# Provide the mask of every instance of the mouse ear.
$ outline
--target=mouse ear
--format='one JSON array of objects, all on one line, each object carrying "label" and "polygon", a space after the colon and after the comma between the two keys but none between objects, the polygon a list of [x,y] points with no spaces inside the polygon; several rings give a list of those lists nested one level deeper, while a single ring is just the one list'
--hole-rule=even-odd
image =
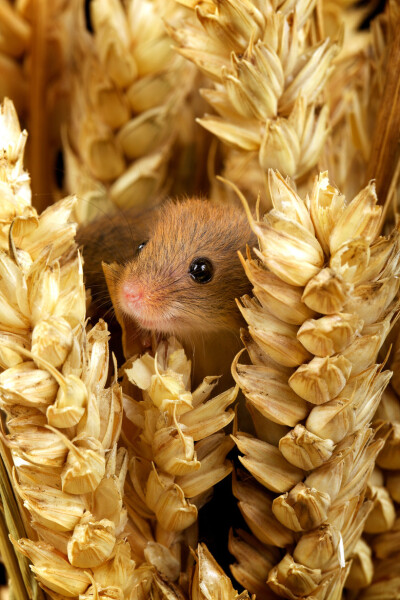
[{"label": "mouse ear", "polygon": [[102,266],[109,293],[114,309],[115,315],[122,330],[122,340],[123,352],[126,360],[134,355],[140,354],[151,345],[151,337],[149,332],[143,332],[134,320],[120,310],[118,299],[118,284],[123,267],[116,263],[109,264],[102,262]]}]

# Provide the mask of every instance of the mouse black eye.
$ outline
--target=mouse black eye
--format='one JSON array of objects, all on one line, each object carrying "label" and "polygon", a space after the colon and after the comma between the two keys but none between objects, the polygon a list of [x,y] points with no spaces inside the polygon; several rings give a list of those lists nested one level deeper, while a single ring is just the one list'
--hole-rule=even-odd
[{"label": "mouse black eye", "polygon": [[144,241],[142,242],[138,245],[136,253],[139,254],[145,246],[147,243],[147,241]]},{"label": "mouse black eye", "polygon": [[208,282],[212,279],[214,270],[213,266],[210,260],[206,258],[195,258],[191,263],[189,269],[190,275],[195,282],[203,284]]}]

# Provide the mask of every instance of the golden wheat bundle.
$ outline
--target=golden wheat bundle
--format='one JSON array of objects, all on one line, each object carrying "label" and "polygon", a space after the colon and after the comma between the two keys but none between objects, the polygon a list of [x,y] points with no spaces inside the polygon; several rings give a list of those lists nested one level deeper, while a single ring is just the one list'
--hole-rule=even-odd
[{"label": "golden wheat bundle", "polygon": [[[370,531],[376,527],[372,514],[373,502],[366,497],[367,484],[387,434],[370,424],[391,374],[376,362],[378,353],[398,313],[399,232],[397,227],[389,237],[378,237],[382,209],[378,205],[372,182],[350,202],[329,182],[327,173],[320,174],[305,202],[280,175],[271,171],[268,177],[273,208],[263,219],[256,221],[248,212],[253,229],[258,235],[260,250],[255,249],[256,258],[247,257],[244,266],[254,289],[254,298],[242,297],[239,307],[250,328],[244,340],[253,364],[241,364],[238,356],[233,365],[233,374],[246,396],[254,422],[256,436],[237,432],[234,439],[243,456],[239,459],[254,478],[249,481],[239,473],[234,490],[244,517],[253,533],[263,544],[290,548],[290,552],[269,572],[268,584],[278,594],[288,598],[306,597],[331,598],[339,597],[350,566],[351,557],[365,524]],[[382,495],[381,504],[387,499],[386,491],[372,486],[370,496]],[[245,576],[246,586],[253,591],[249,580]]]},{"label": "golden wheat bundle", "polygon": [[176,9],[173,3],[159,0],[131,0],[125,3],[118,0],[94,0],[90,5],[93,33],[89,32],[84,21],[83,1],[76,2],[77,19],[73,55],[71,113],[65,144],[68,188],[83,197],[78,206],[78,219],[82,221],[92,218],[97,212],[112,209],[113,204],[125,208],[130,206],[145,207],[157,202],[157,194],[166,183],[167,175],[166,169],[173,144],[179,134],[180,118],[186,95],[191,90],[193,68],[174,52],[163,23]]}]

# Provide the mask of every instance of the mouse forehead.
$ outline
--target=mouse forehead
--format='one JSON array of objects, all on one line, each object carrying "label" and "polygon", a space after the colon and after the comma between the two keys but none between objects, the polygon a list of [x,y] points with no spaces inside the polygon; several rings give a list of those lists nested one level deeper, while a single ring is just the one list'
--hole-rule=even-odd
[{"label": "mouse forehead", "polygon": [[174,205],[162,212],[152,236],[153,245],[163,246],[165,255],[188,257],[206,252],[213,252],[223,235],[222,229],[226,229],[226,225],[218,210],[211,210],[205,200]]}]

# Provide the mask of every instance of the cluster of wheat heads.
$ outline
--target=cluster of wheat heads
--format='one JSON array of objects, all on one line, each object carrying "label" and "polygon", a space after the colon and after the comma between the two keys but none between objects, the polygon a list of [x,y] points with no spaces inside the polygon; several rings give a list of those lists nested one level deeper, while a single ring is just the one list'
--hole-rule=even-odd
[{"label": "cluster of wheat heads", "polygon": [[[30,179],[22,164],[26,137],[9,100],[2,105],[0,128],[1,259],[0,264],[0,393],[3,412],[0,552],[8,570],[13,594],[22,599],[47,595],[58,600],[67,597],[233,599],[243,598],[392,599],[400,594],[399,481],[399,341],[395,325],[398,313],[399,238],[392,213],[381,208],[396,200],[399,94],[394,76],[399,61],[398,4],[393,0],[366,30],[358,28],[374,7],[346,1],[200,0],[108,0],[0,3],[0,46],[1,94],[11,96],[33,139],[30,167],[35,188],[57,201],[51,165],[62,138],[66,187],[76,196],[53,203],[42,214],[43,195],[31,198]],[[131,359],[121,386],[109,369],[108,330],[104,322],[87,324],[81,257],[74,241],[76,224],[112,207],[149,206],[160,199],[160,192],[207,171],[193,162],[192,148],[206,143],[202,157],[211,175],[217,170],[243,191],[250,206],[260,193],[265,217],[248,215],[260,244],[241,259],[254,291],[238,303],[249,329],[241,333],[247,352],[233,362],[232,373],[245,398],[255,428],[249,433],[239,419],[231,437],[225,428],[233,419],[237,387],[211,395],[218,379],[211,373],[197,389],[190,389],[190,362],[175,339],[161,341],[154,353]],[[233,493],[226,498],[227,506],[236,500],[246,524],[230,534],[229,549],[235,558],[232,582],[199,541],[198,512],[209,499],[214,485],[232,472],[226,455],[236,444],[243,467],[233,470]],[[233,188],[212,180],[200,183],[217,199],[231,195]],[[198,90],[216,114],[205,115]],[[195,133],[194,117],[212,136]]]},{"label": "cluster of wheat heads", "polygon": [[[26,133],[21,133],[12,104],[8,100],[2,105],[0,127],[3,143],[1,159],[2,224],[1,277],[1,404],[6,416],[6,434],[2,439],[2,457],[15,493],[14,505],[6,504],[6,478],[2,485],[5,527],[9,528],[15,549],[29,558],[32,571],[46,594],[57,599],[62,597],[159,598],[183,598],[183,590],[190,588],[191,598],[201,598],[201,587],[213,597],[239,598],[231,583],[204,547],[200,545],[190,581],[185,581],[186,565],[181,564],[183,559],[193,564],[187,548],[196,544],[197,507],[206,501],[211,487],[232,470],[225,457],[233,442],[221,429],[233,419],[233,410],[226,411],[238,393],[235,387],[209,399],[217,380],[209,378],[192,394],[189,388],[190,364],[180,346],[171,339],[158,348],[157,358],[146,355],[134,362],[126,373],[146,394],[141,402],[125,395],[115,378],[109,379],[108,332],[103,320],[85,331],[85,293],[81,258],[74,240],[76,225],[71,218],[75,198],[60,200],[39,215],[30,203],[29,177],[22,167]],[[20,598],[33,596],[34,584],[25,571],[13,591]],[[5,535],[1,555],[8,568],[15,563],[15,554]],[[121,432],[124,403],[134,431],[125,442]],[[130,482],[124,486],[128,471]]]}]

